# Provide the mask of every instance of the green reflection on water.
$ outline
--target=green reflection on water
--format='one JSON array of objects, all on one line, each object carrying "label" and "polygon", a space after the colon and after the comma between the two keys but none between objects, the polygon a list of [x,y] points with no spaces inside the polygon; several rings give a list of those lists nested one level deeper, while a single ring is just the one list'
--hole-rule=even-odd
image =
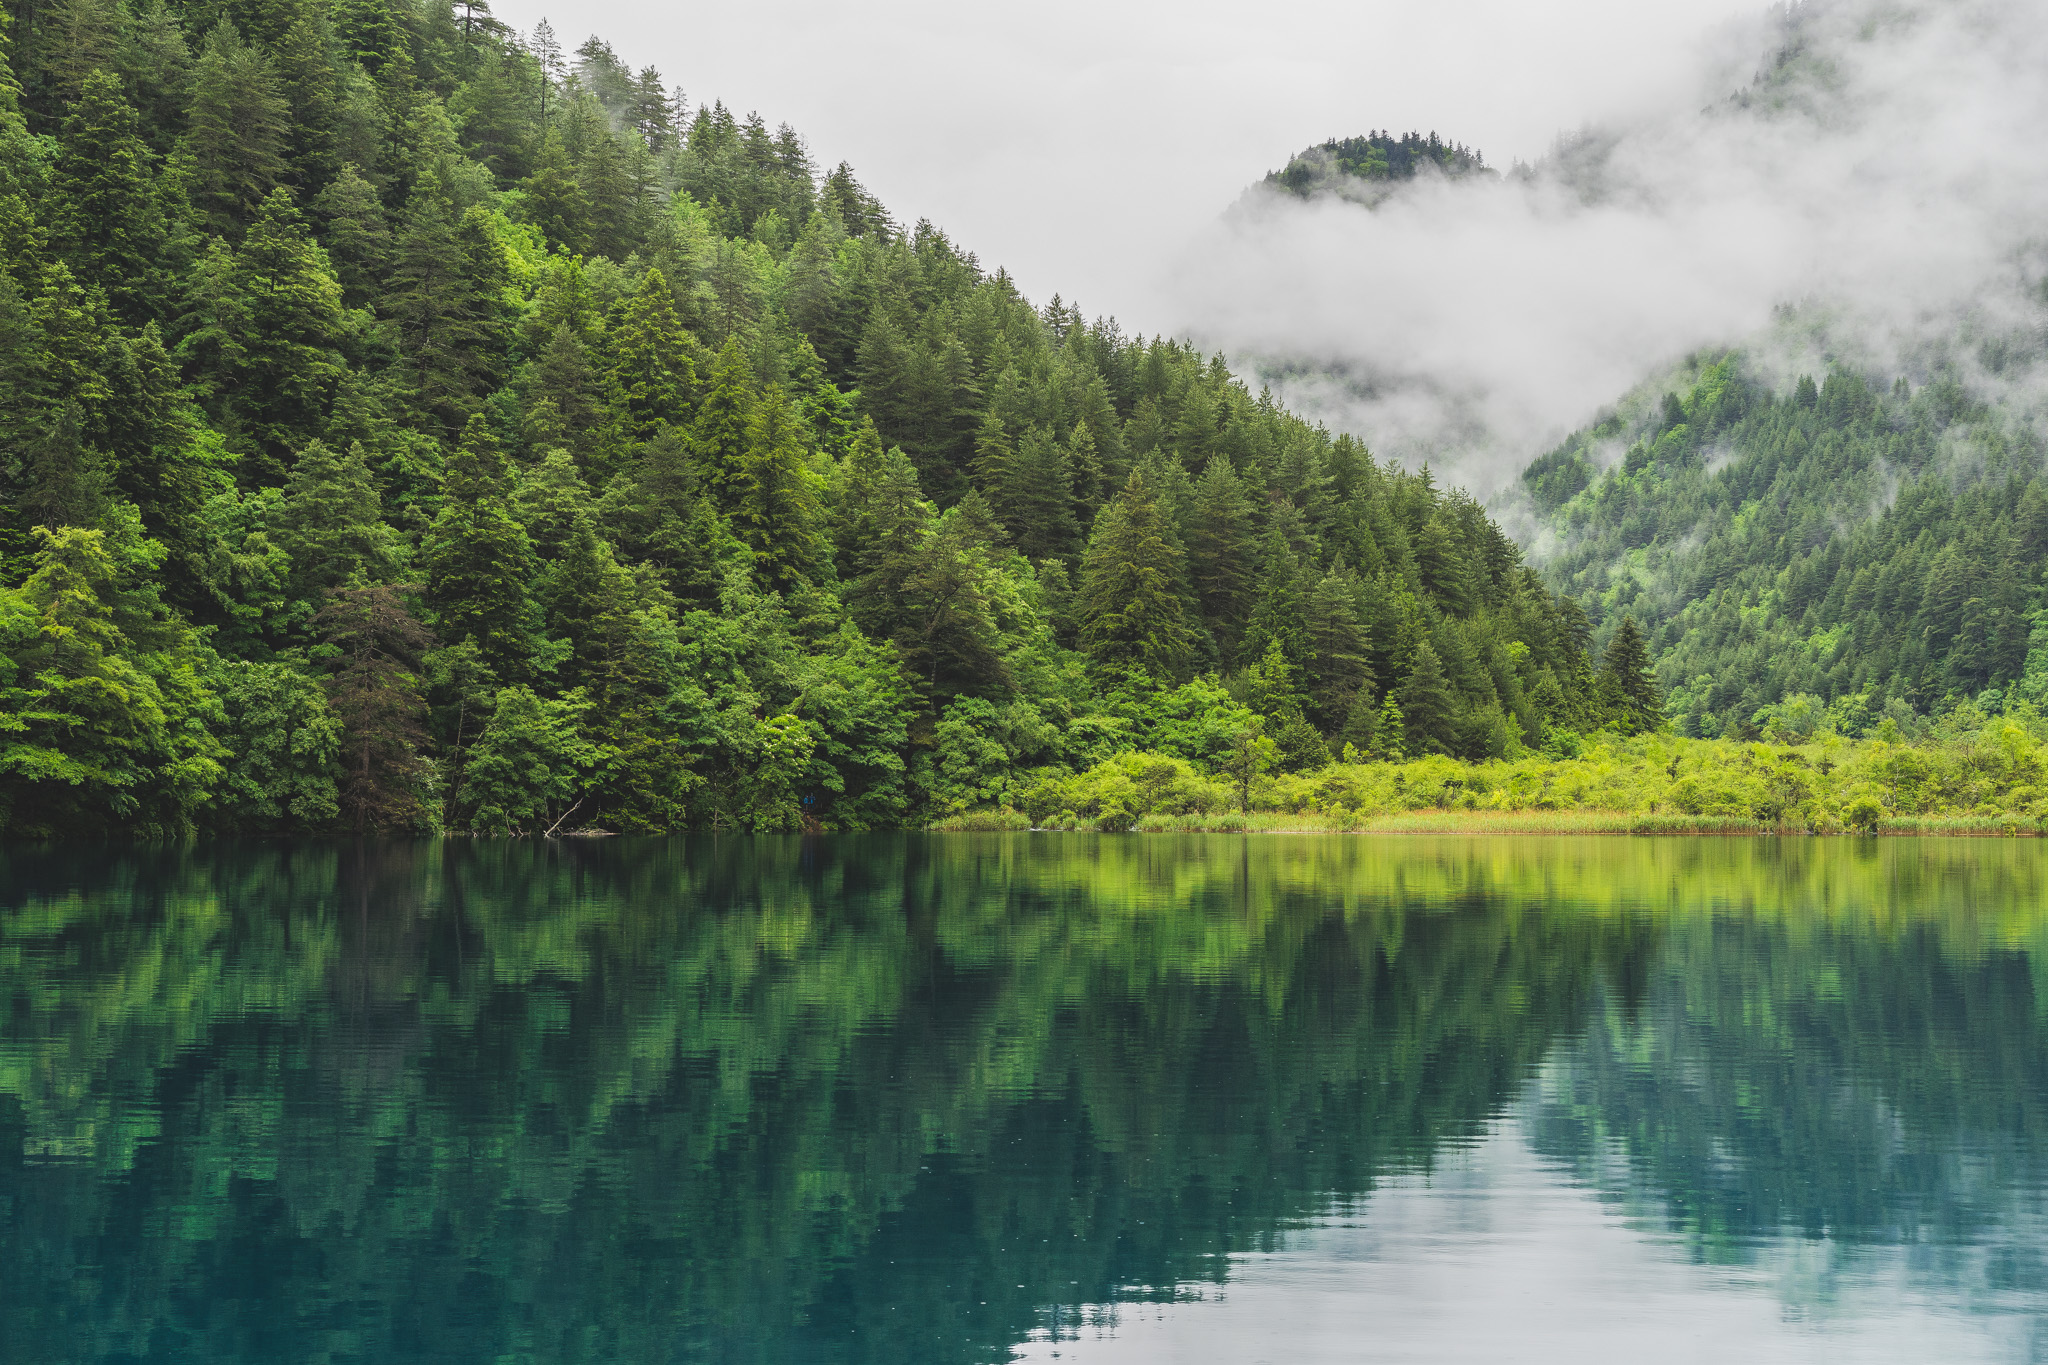
[{"label": "green reflection on water", "polygon": [[1413,1171],[1524,1096],[1538,1146],[1596,1183],[1620,1179],[1703,1260],[1739,1260],[1768,1237],[1999,1244],[2004,1289],[2039,1292],[2039,1265],[1995,1235],[2015,1192],[2039,1185],[2045,1052],[2036,973],[2048,920],[2048,862],[2039,846],[1984,842],[960,835],[7,853],[0,871],[0,1224],[0,1359],[991,1361],[1066,1305],[1178,1294],[1392,1174]]}]

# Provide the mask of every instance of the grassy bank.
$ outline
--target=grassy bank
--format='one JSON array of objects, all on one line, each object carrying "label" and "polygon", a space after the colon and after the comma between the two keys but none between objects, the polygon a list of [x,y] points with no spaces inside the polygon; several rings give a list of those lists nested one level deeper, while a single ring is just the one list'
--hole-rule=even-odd
[{"label": "grassy bank", "polygon": [[1310,773],[1209,773],[1177,757],[1137,752],[1120,753],[1080,773],[1046,769],[1026,776],[989,807],[948,812],[931,827],[952,830],[1044,829],[1153,832],[1757,833],[1761,832],[2019,836],[2048,832],[2048,724],[2029,711],[2001,717],[1970,715],[1914,740],[1825,734],[1779,743],[1687,739],[1666,735],[1596,736],[1573,755],[1524,753],[1513,759],[1471,764],[1436,755],[1407,762],[1333,763]]}]

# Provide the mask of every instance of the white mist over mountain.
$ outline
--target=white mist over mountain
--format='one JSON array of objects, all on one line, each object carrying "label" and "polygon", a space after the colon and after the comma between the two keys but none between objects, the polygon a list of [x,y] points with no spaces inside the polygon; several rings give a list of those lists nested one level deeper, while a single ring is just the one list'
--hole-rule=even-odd
[{"label": "white mist over mountain", "polygon": [[1046,0],[1034,6],[958,4],[958,0],[789,0],[777,5],[676,6],[647,0],[496,0],[496,16],[527,34],[545,16],[567,48],[595,33],[636,69],[651,63],[696,104],[714,100],[795,127],[824,167],[844,160],[905,224],[929,217],[990,268],[1006,267],[1038,302],[1060,293],[1092,314],[1116,314],[1129,332],[1167,331],[1195,315],[1160,288],[1159,269],[1254,181],[1308,143],[1374,126],[1434,128],[1501,161],[1539,156],[1561,126],[1576,125],[1589,109],[1644,108],[1692,70],[1687,44],[1704,25],[1758,10],[1765,0],[1434,0],[1277,0],[1255,7],[1229,0]]},{"label": "white mist over mountain", "polygon": [[[1183,251],[1158,287],[1176,326],[1266,373],[1289,405],[1364,436],[1379,452],[1410,463],[1434,459],[1452,479],[1485,490],[1504,483],[1545,446],[1630,388],[1701,348],[1787,340],[1783,308],[1826,323],[1805,333],[1808,366],[1836,358],[1883,372],[1926,365],[1929,345],[1966,319],[1983,334],[2034,324],[2025,257],[2048,221],[2048,7],[2036,0],[1958,0],[1912,3],[1815,3],[1723,31],[1696,45],[1691,76],[1674,84],[1663,108],[1598,119],[1526,175],[1481,182],[1424,177],[1378,208],[1258,192]],[[1358,131],[1389,122],[1362,114]]]}]

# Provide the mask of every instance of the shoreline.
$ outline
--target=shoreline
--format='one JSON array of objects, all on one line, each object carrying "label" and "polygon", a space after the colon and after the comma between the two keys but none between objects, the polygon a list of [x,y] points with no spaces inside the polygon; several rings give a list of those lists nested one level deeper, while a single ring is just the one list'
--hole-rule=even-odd
[{"label": "shoreline", "polygon": [[2045,833],[2034,820],[2002,816],[1909,817],[1883,821],[1874,830],[1837,829],[1817,830],[1789,823],[1769,824],[1739,818],[1594,811],[1497,812],[1424,810],[1372,816],[1269,812],[1221,815],[1143,816],[1122,828],[1107,828],[1098,822],[1033,826],[1017,812],[975,812],[930,824],[927,833],[1108,833],[1167,834],[1235,833],[1308,834],[1668,835],[1886,838],[1917,837],[2037,838]]}]

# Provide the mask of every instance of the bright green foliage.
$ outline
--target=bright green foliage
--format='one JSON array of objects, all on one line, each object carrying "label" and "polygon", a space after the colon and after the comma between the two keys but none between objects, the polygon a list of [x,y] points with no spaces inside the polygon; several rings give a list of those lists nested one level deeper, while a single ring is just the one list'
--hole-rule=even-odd
[{"label": "bright green foliage", "polygon": [[1289,661],[1279,640],[1269,642],[1262,658],[1245,672],[1246,704],[1262,718],[1264,731],[1276,746],[1277,764],[1286,771],[1314,770],[1329,762],[1329,751],[1320,733],[1305,718],[1298,669]]},{"label": "bright green foliage", "polygon": [[753,434],[753,387],[751,365],[737,338],[726,341],[712,365],[707,392],[692,423],[691,448],[701,482],[728,516],[738,511],[748,483],[747,466]]},{"label": "bright green foliage", "polygon": [[500,690],[489,721],[468,757],[460,798],[470,829],[487,834],[551,834],[589,798],[591,778],[606,756],[583,735],[590,702],[580,690],[572,690],[558,700],[543,699],[524,686]]},{"label": "bright green foliage", "polygon": [[[1741,357],[1703,363],[1686,392],[1633,394],[1616,415],[1533,463],[1522,480],[1529,499],[1568,533],[1550,573],[1612,632],[1625,615],[1637,619],[1678,728],[1691,734],[1751,735],[1757,712],[1794,693],[1812,693],[1827,703],[1861,695],[1874,716],[1894,701],[1918,714],[1939,712],[1962,698],[2003,694],[2025,674],[2031,626],[2048,560],[2048,496],[2032,441],[1945,374],[1914,392],[1902,380],[1886,389],[1841,369],[1779,395],[1745,372]],[[1596,475],[1595,444],[1630,442],[1620,467]]]},{"label": "bright green foliage", "polygon": [[[1184,343],[1133,338],[1057,298],[1041,309],[933,224],[897,225],[847,166],[815,167],[796,132],[710,104],[681,119],[662,79],[593,39],[567,57],[544,25],[523,43],[478,4],[245,0],[185,12],[69,0],[17,16],[22,87],[0,86],[0,590],[13,605],[6,667],[23,755],[78,775],[50,828],[257,831],[885,828],[1050,791],[1080,772],[1129,818],[1158,790],[1231,805],[1230,781],[1291,781],[1345,743],[1384,748],[1380,717],[1432,649],[1441,673],[1440,747],[1472,759],[1644,725],[1657,700],[1596,679],[1585,615],[1548,592],[1476,504],[1293,416]],[[105,535],[117,624],[76,667],[121,689],[65,681],[63,720],[35,720],[41,655],[50,544],[79,557],[87,532]],[[2003,661],[2026,593],[1984,600],[1968,545],[1934,573],[1927,620]],[[81,719],[120,691],[132,717]],[[0,830],[30,829],[29,802],[13,800]]]},{"label": "bright green foliage", "polygon": [[691,344],[677,317],[670,287],[659,269],[647,270],[635,294],[620,306],[608,327],[608,393],[614,409],[626,417],[635,439],[646,440],[664,424],[682,424],[689,418],[695,383]]},{"label": "bright green foliage", "polygon": [[736,533],[751,552],[764,582],[784,588],[819,575],[826,554],[819,528],[818,478],[806,463],[804,443],[794,415],[779,389],[771,389],[755,406],[750,421],[742,491],[733,521]]},{"label": "bright green foliage", "polygon": [[105,530],[70,527],[41,533],[35,571],[21,587],[0,591],[0,817],[10,830],[42,837],[102,835],[126,829],[162,837],[187,831],[221,778],[218,704],[194,670],[199,650],[188,629],[166,616],[148,582],[161,558],[161,548],[141,538],[132,508]]},{"label": "bright green foliage", "polygon": [[223,736],[226,748],[214,822],[226,829],[275,834],[305,833],[329,828],[340,813],[337,783],[343,726],[317,681],[286,664],[223,660],[217,688],[227,721]]}]

